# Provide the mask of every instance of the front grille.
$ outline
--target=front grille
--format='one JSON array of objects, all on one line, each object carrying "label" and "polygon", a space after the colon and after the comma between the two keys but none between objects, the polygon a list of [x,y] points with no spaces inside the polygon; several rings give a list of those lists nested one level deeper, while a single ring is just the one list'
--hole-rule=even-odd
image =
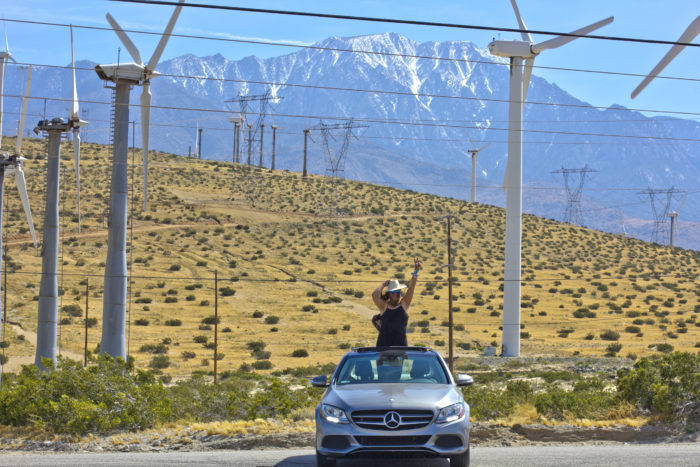
[{"label": "front grille", "polygon": [[[351,418],[354,423],[361,428],[377,430],[392,430],[390,431],[417,429],[422,428],[430,424],[434,416],[433,412],[429,410],[414,410],[403,409],[399,410],[362,410],[351,412]],[[385,423],[385,417],[388,412],[396,412],[399,414],[401,421],[395,428],[388,427]]]},{"label": "front grille", "polygon": [[360,445],[367,446],[420,446],[425,444],[430,439],[430,435],[422,435],[420,436],[355,436],[355,438]]}]

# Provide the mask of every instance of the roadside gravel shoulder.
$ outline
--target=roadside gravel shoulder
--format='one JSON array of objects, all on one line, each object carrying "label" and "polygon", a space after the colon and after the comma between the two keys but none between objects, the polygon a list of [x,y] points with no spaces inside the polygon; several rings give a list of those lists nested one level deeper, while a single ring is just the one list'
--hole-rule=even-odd
[{"label": "roadside gravel shoulder", "polygon": [[[251,433],[221,434],[201,426],[197,427],[169,428],[133,433],[122,433],[98,437],[89,436],[81,439],[60,438],[46,439],[32,439],[0,438],[0,453],[10,451],[35,452],[151,452],[229,450],[282,449],[312,448],[314,444],[314,433],[312,429],[281,430],[273,434]],[[584,427],[569,425],[552,426],[539,424],[510,426],[480,422],[471,423],[471,446],[478,447],[579,444],[652,443],[700,443],[700,427],[650,425],[636,428],[627,426],[599,427]]]}]

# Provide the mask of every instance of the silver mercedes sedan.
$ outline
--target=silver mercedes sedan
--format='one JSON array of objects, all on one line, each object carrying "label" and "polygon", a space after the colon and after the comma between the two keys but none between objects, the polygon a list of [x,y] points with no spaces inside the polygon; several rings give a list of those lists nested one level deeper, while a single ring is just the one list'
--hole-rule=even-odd
[{"label": "silver mercedes sedan", "polygon": [[327,388],[316,410],[316,454],[318,467],[334,467],[337,458],[385,455],[428,457],[448,457],[452,467],[469,466],[469,408],[458,387],[472,384],[473,380],[469,375],[459,374],[455,382],[441,356],[434,350],[422,347],[355,348],[342,358],[329,383],[326,376],[314,377],[311,385]]}]

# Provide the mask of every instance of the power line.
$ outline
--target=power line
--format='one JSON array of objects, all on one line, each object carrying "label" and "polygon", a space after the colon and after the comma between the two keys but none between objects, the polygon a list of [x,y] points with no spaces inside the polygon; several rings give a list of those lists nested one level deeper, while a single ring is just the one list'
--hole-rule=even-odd
[{"label": "power line", "polygon": [[157,0],[109,0],[117,2],[171,6],[179,6],[199,8],[271,14],[346,20],[356,21],[373,22],[436,27],[504,32],[524,33],[604,40],[643,43],[700,47],[700,44],[671,41],[587,34],[587,35],[552,31],[498,27],[422,21],[346,15],[322,13],[254,8],[205,4],[181,3],[173,1]]},{"label": "power line", "polygon": [[[512,102],[508,99],[499,99],[490,97],[466,96],[458,96],[439,94],[417,93],[405,91],[395,91],[372,89],[350,88],[292,83],[283,83],[270,81],[248,80],[242,80],[201,76],[180,75],[160,73],[160,76],[181,79],[205,80],[246,84],[255,84],[267,86],[292,87],[311,89],[319,89],[332,91],[395,95],[407,97],[422,97],[440,99],[449,99],[473,101],[482,101],[508,104]],[[700,112],[675,111],[651,109],[629,108],[622,108],[618,106],[595,106],[588,104],[568,104],[548,102],[528,101],[522,101],[523,104],[540,105],[544,106],[574,108],[636,112],[658,113],[689,116],[700,116]],[[36,67],[71,69],[73,67],[54,65],[22,63],[16,63],[17,67],[29,65]],[[76,70],[93,71],[93,68],[75,67]],[[9,94],[8,97],[16,97]]]},{"label": "power line", "polygon": [[[631,139],[670,141],[689,143],[699,143],[700,139],[692,138],[679,138],[655,136],[608,134],[592,133],[528,129],[522,128],[521,133],[530,133],[575,136],[588,136]],[[434,123],[425,123],[410,121],[353,117],[354,121],[360,123],[391,124],[406,126],[419,126],[439,128],[466,129],[473,129],[485,131],[510,131],[506,128],[471,126]],[[349,117],[293,114],[267,113],[274,117],[297,118],[302,119],[346,121]],[[213,109],[157,105],[151,105],[150,109],[157,109],[206,112],[224,114],[230,114],[230,110],[222,109]],[[62,102],[72,102],[72,99],[41,96],[29,96],[29,99]],[[87,100],[80,101],[85,104],[111,105],[110,102]],[[20,96],[12,94],[5,94],[6,97],[18,98]],[[130,106],[140,108],[140,104],[130,104]],[[259,115],[255,112],[248,112],[252,115]]]}]

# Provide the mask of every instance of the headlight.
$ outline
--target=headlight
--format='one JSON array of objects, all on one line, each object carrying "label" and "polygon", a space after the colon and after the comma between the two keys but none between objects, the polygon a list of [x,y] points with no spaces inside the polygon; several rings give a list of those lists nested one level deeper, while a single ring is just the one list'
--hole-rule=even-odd
[{"label": "headlight", "polygon": [[436,423],[447,423],[455,421],[460,419],[465,416],[466,409],[464,401],[444,408],[440,410],[437,418]]},{"label": "headlight", "polygon": [[326,404],[322,404],[320,412],[321,416],[326,420],[332,423],[350,423],[347,417],[342,409]]}]

